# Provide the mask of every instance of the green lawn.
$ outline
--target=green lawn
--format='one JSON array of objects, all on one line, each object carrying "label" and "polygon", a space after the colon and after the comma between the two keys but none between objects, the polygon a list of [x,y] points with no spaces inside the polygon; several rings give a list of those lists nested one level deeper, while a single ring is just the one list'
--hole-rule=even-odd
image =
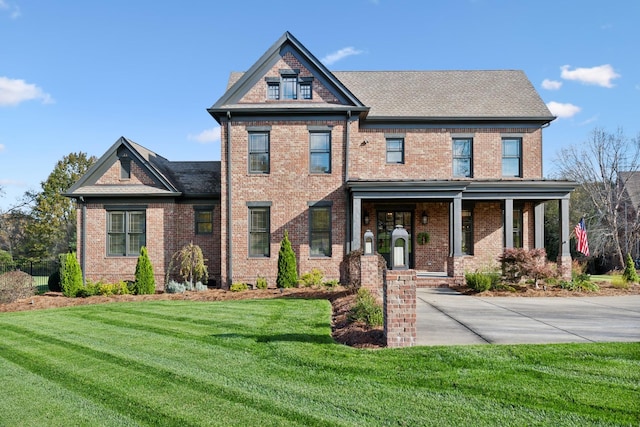
[{"label": "green lawn", "polygon": [[0,426],[201,425],[279,426],[286,425],[404,425],[469,425],[547,425],[551,426],[638,425],[640,421],[640,343],[548,345],[421,347],[405,349],[359,350],[335,344],[330,337],[330,303],[322,300],[281,299],[216,302],[165,301],[98,305],[49,310],[0,314]]}]

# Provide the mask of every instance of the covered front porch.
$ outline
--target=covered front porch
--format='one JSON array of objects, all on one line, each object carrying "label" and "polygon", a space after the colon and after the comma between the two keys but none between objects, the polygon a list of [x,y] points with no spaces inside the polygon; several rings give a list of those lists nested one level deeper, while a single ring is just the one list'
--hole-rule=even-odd
[{"label": "covered front porch", "polygon": [[445,282],[462,283],[465,271],[490,268],[498,265],[497,259],[505,248],[519,247],[530,248],[544,248],[544,205],[549,202],[559,203],[560,217],[558,224],[561,244],[558,264],[563,276],[570,275],[569,228],[569,195],[576,185],[572,182],[544,180],[527,181],[517,180],[465,181],[456,180],[370,181],[357,180],[348,182],[351,213],[351,250],[360,249],[365,231],[373,232],[375,251],[384,256],[391,269],[391,233],[396,226],[401,225],[409,234],[408,267],[417,271],[420,277],[431,278]]}]

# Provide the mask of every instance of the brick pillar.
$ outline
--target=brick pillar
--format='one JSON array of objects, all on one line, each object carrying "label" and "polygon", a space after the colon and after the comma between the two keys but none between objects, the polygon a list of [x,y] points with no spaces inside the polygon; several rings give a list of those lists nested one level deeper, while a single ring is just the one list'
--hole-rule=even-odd
[{"label": "brick pillar", "polygon": [[569,281],[572,279],[572,260],[571,256],[558,256],[557,261],[557,269],[559,274],[562,279]]},{"label": "brick pillar", "polygon": [[464,256],[449,256],[447,259],[447,276],[454,278],[454,285],[464,285]]},{"label": "brick pillar", "polygon": [[416,283],[417,279],[415,270],[385,270],[384,277],[384,301],[383,305],[384,317],[384,334],[386,339],[387,347],[404,347],[416,345]]},{"label": "brick pillar", "polygon": [[378,257],[377,253],[372,255],[364,255],[360,256],[360,286],[369,290],[379,303],[382,303],[383,299],[383,284],[379,275],[378,266]]}]

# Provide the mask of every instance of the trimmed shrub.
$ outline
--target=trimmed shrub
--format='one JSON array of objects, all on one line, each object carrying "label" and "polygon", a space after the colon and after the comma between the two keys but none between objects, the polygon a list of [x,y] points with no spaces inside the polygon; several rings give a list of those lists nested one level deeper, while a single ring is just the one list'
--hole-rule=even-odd
[{"label": "trimmed shrub", "polygon": [[492,279],[490,275],[484,273],[478,272],[473,272],[471,273],[465,273],[465,279],[466,283],[469,287],[477,292],[483,292],[488,290],[492,288]]},{"label": "trimmed shrub", "polygon": [[503,273],[506,278],[514,283],[518,283],[524,276],[533,279],[534,284],[537,290],[540,281],[554,276],[555,272],[549,265],[546,260],[546,250],[538,248],[529,250],[522,248],[507,248],[499,258],[499,260],[502,264]]},{"label": "trimmed shrub", "polygon": [[259,276],[256,280],[256,288],[259,289],[267,289],[268,287],[268,283],[266,279],[266,278]]},{"label": "trimmed shrub", "polygon": [[320,269],[315,268],[301,276],[300,281],[301,284],[306,287],[318,287],[322,285],[323,274]]},{"label": "trimmed shrub", "polygon": [[76,297],[79,291],[84,288],[82,272],[75,253],[68,253],[64,258],[64,262],[61,267],[60,280],[63,294],[68,297]]},{"label": "trimmed shrub", "polygon": [[249,288],[248,284],[239,282],[235,282],[237,283],[233,283],[230,288],[230,291],[234,292],[238,292],[247,291]]},{"label": "trimmed shrub", "polygon": [[153,269],[146,247],[142,245],[137,262],[135,272],[135,294],[151,294],[155,293],[155,281]]},{"label": "trimmed shrub", "polygon": [[589,276],[585,274],[575,276],[571,281],[564,281],[560,282],[560,287],[567,290],[572,291],[584,292],[582,291],[590,292],[595,292],[599,291],[599,287],[595,283],[591,282]]},{"label": "trimmed shrub", "polygon": [[61,283],[60,284],[61,281],[60,270],[58,269],[49,276],[48,281],[48,287],[49,291],[54,292],[62,292]]},{"label": "trimmed shrub", "polygon": [[278,258],[278,269],[276,282],[277,288],[289,288],[296,287],[298,283],[298,278],[296,257],[289,240],[287,230],[285,230],[283,238],[281,242]]},{"label": "trimmed shrub", "polygon": [[636,283],[640,281],[637,271],[635,267],[635,264],[631,256],[631,254],[627,254],[626,259],[625,268],[622,274],[622,276],[627,283]]},{"label": "trimmed shrub", "polygon": [[360,288],[357,293],[357,297],[354,305],[350,312],[349,317],[350,321],[358,321],[363,322],[370,327],[377,327],[383,325],[384,321],[382,306],[376,302],[375,298],[367,288]]},{"label": "trimmed shrub", "polygon": [[336,279],[333,279],[323,282],[323,285],[328,288],[334,288],[339,286],[339,281]]}]

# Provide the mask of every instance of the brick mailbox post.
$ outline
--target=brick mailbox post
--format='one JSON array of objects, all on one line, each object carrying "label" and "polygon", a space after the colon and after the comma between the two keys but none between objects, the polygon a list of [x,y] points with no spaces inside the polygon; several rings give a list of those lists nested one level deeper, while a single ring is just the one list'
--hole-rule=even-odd
[{"label": "brick mailbox post", "polygon": [[416,274],[415,270],[386,270],[384,280],[383,304],[384,316],[384,331],[387,347],[404,347],[416,345]]}]

